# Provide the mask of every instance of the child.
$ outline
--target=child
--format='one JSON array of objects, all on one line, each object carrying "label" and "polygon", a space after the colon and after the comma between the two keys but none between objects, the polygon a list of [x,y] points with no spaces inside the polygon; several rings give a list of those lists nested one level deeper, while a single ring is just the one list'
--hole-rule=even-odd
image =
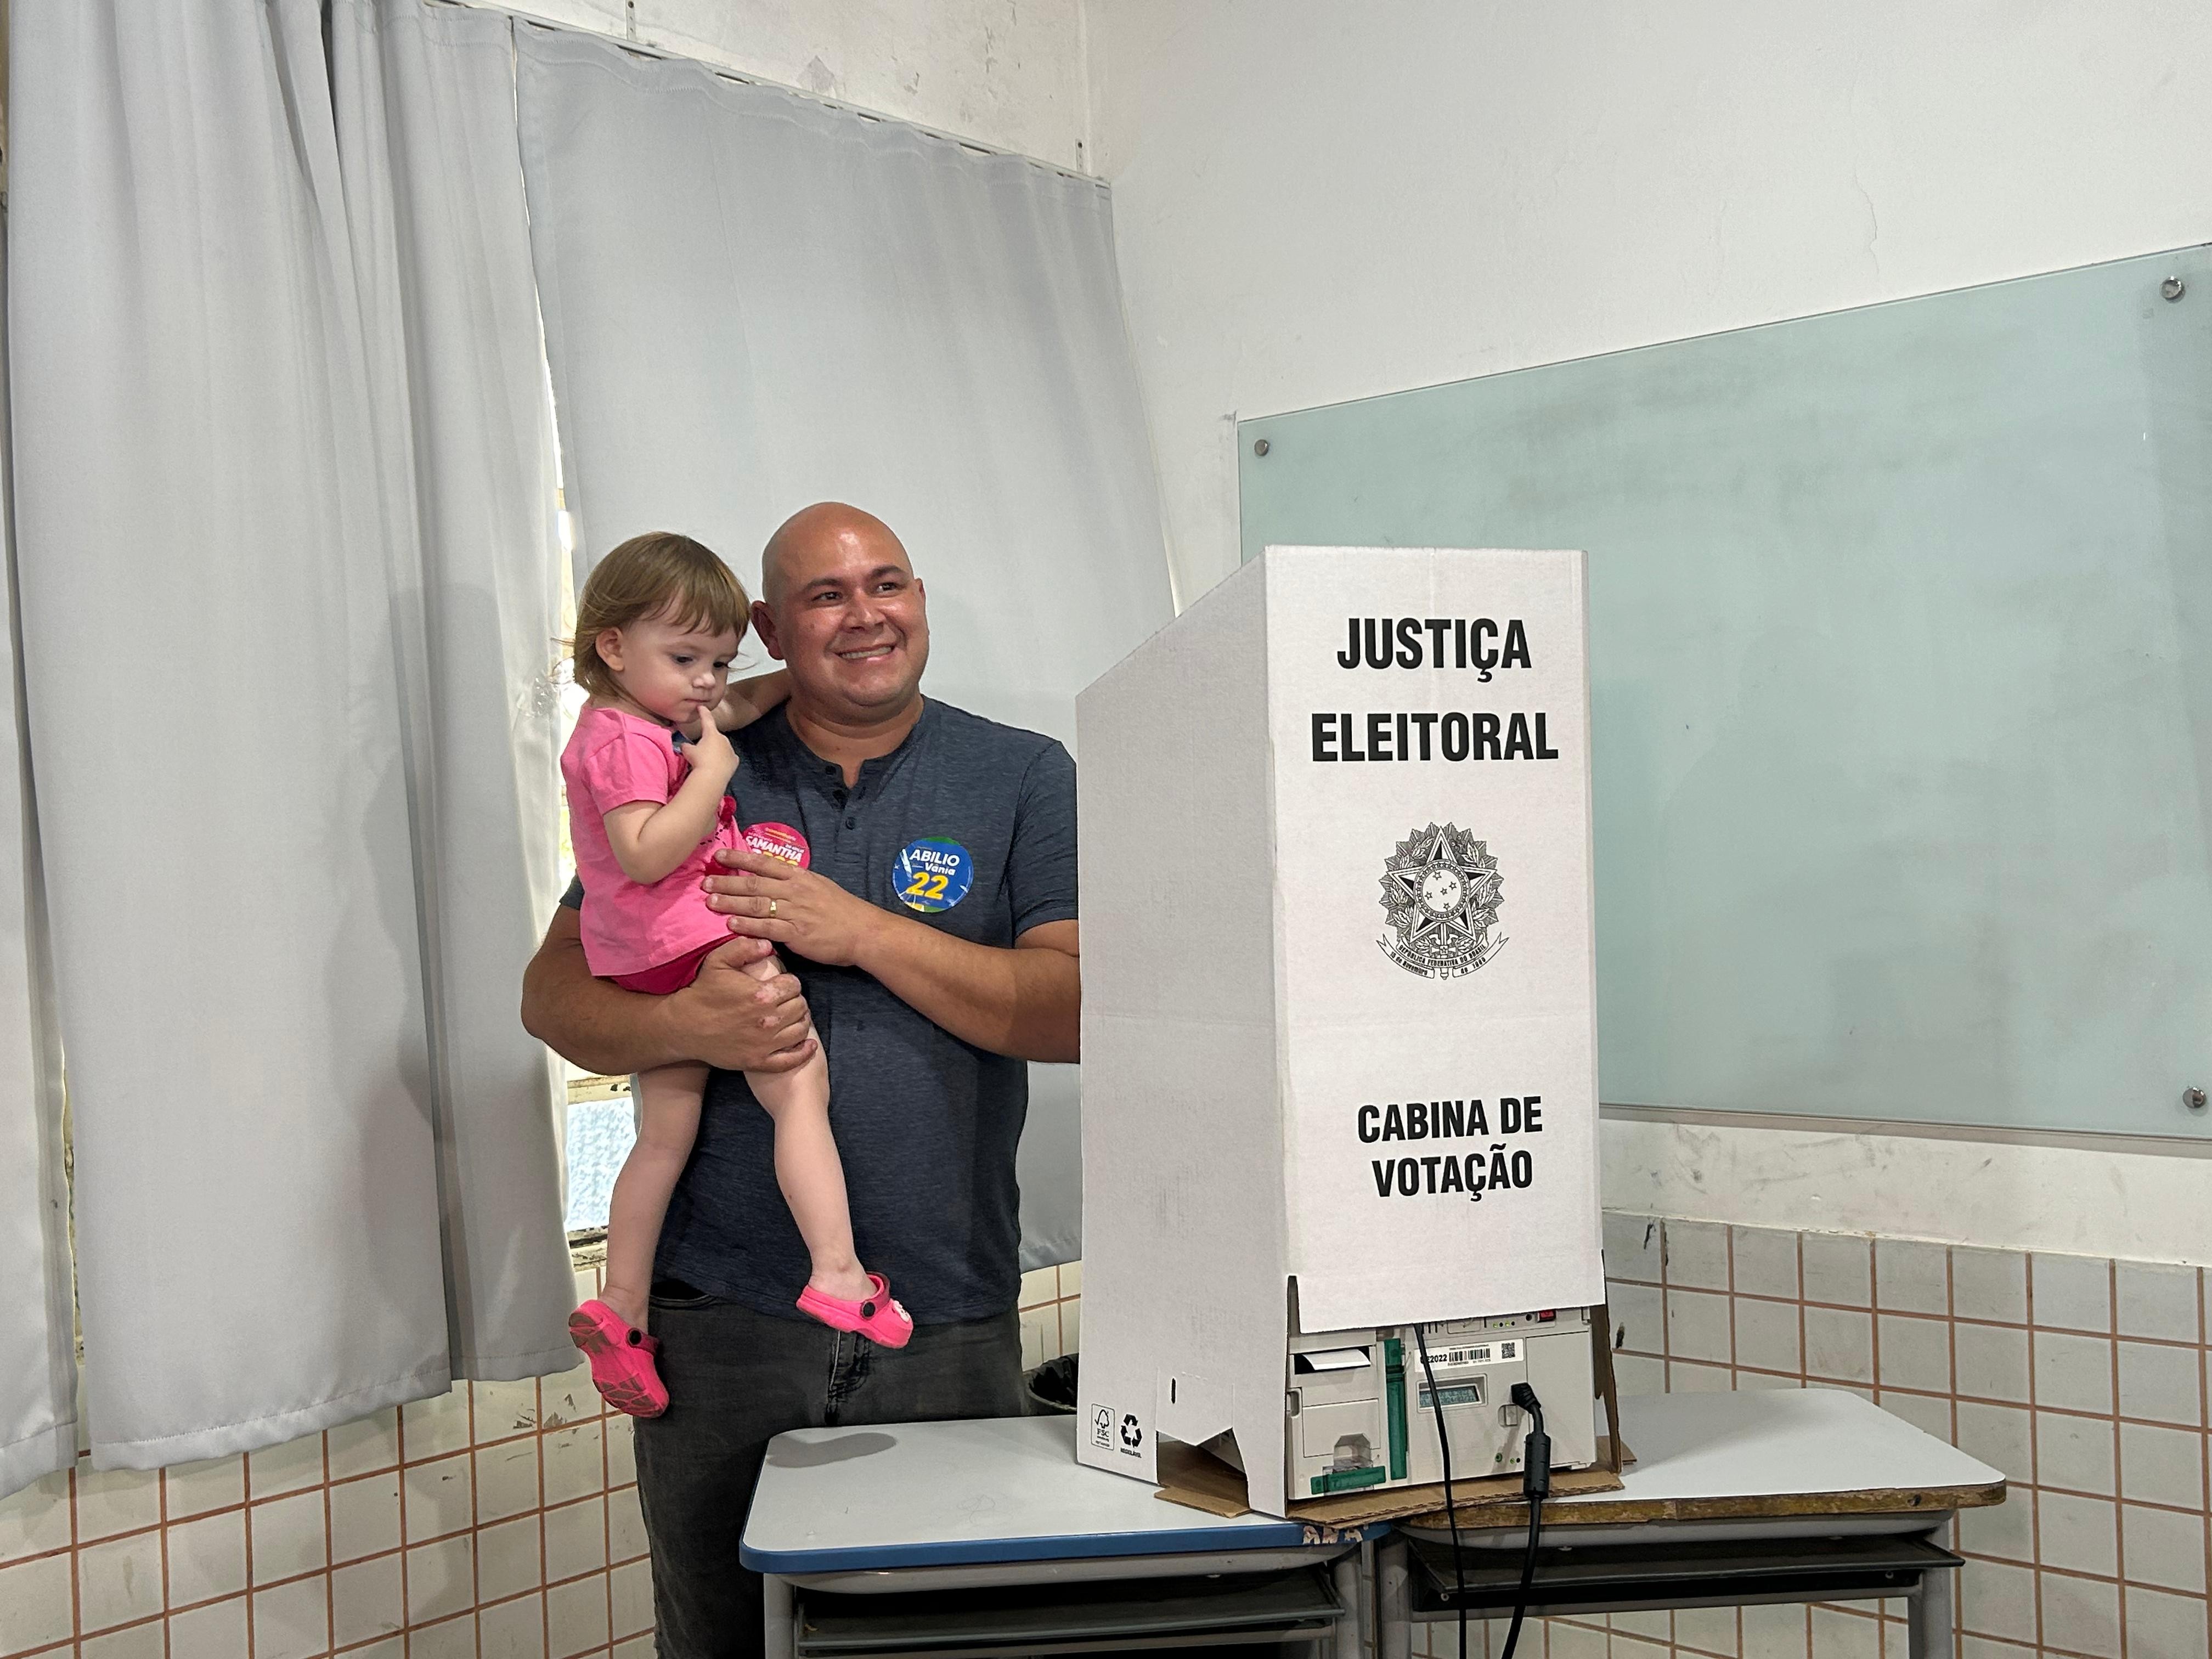
[{"label": "child", "polygon": [[[745,627],[750,602],[738,580],[712,552],[685,536],[655,532],[623,542],[594,568],[580,599],[573,656],[576,679],[591,695],[562,757],[577,864],[585,890],[580,935],[591,971],[635,992],[667,995],[690,984],[709,956],[732,941],[726,918],[709,908],[701,884],[719,848],[741,844],[726,786],[739,762],[724,730],[744,726],[782,698],[781,674],[727,686],[726,672]],[[690,1062],[654,1068],[639,1077],[640,1133],[611,1192],[605,1291],[570,1316],[571,1338],[590,1358],[594,1384],[614,1407],[638,1417],[659,1415],[669,1400],[653,1359],[659,1345],[645,1332],[654,1255],[667,1200],[693,1146],[708,1067]],[[882,1279],[856,1261],[842,1167],[829,1122],[827,1064],[818,1047],[805,1066],[790,1073],[747,1075],[757,1098],[775,1121],[776,1178],[811,1257],[811,1275],[796,1305],[816,1319],[894,1348],[907,1344],[913,1323]],[[772,955],[742,969],[762,981],[782,972]]]}]

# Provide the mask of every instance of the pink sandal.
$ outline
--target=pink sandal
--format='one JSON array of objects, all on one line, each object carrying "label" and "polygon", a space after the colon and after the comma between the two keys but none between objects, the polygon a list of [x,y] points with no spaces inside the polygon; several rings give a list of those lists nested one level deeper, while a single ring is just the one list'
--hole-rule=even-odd
[{"label": "pink sandal", "polygon": [[573,1343],[589,1358],[593,1384],[612,1408],[633,1416],[648,1418],[662,1414],[670,1404],[666,1388],[658,1375],[653,1358],[660,1347],[656,1339],[633,1327],[606,1304],[593,1298],[576,1309],[567,1322]]},{"label": "pink sandal", "polygon": [[872,1295],[863,1300],[848,1300],[832,1297],[809,1285],[804,1290],[795,1304],[800,1310],[836,1329],[860,1333],[882,1346],[895,1348],[905,1346],[913,1334],[913,1322],[902,1305],[890,1297],[887,1283],[881,1276],[870,1273]]}]

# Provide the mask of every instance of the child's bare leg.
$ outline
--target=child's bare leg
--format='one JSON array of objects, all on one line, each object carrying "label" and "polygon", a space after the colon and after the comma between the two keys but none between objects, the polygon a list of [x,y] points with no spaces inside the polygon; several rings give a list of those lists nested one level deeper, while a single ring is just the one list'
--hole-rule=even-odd
[{"label": "child's bare leg", "polygon": [[663,1066],[641,1073],[638,1082],[640,1117],[638,1136],[617,1178],[611,1197],[604,1289],[599,1298],[636,1328],[647,1328],[653,1262],[660,1229],[672,1191],[687,1161],[695,1139],[708,1067],[688,1063]]},{"label": "child's bare leg", "polygon": [[[829,1086],[826,1061],[817,1043],[814,1054],[795,1072],[746,1074],[755,1095],[775,1121],[776,1178],[812,1260],[809,1285],[825,1294],[848,1301],[866,1298],[872,1287],[855,1254],[845,1182],[829,1118]],[[773,954],[744,968],[744,971],[763,981],[784,971]]]}]

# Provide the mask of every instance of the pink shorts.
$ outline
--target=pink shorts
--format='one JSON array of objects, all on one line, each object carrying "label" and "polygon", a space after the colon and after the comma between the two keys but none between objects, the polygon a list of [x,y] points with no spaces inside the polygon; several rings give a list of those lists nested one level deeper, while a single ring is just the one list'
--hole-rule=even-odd
[{"label": "pink shorts", "polygon": [[630,974],[613,975],[613,982],[627,990],[653,995],[671,994],[692,984],[707,957],[737,937],[733,934],[708,942],[679,958]]}]

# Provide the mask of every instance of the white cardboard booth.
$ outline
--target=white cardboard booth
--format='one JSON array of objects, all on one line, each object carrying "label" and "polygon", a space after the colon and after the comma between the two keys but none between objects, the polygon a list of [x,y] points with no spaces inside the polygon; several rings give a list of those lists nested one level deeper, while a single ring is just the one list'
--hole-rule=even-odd
[{"label": "white cardboard booth", "polygon": [[1517,1471],[1522,1424],[1509,1389],[1526,1380],[1543,1400],[1557,1467],[1596,1462],[1589,1309],[1601,1304],[1584,556],[1578,552],[1275,547],[1236,572],[1078,698],[1084,939],[1085,1331],[1077,1443],[1085,1463],[1158,1480],[1162,1438],[1213,1451],[1245,1473],[1251,1507],[1279,1515],[1295,1500],[1438,1479],[1435,1413],[1443,1408],[1457,1479]]}]

